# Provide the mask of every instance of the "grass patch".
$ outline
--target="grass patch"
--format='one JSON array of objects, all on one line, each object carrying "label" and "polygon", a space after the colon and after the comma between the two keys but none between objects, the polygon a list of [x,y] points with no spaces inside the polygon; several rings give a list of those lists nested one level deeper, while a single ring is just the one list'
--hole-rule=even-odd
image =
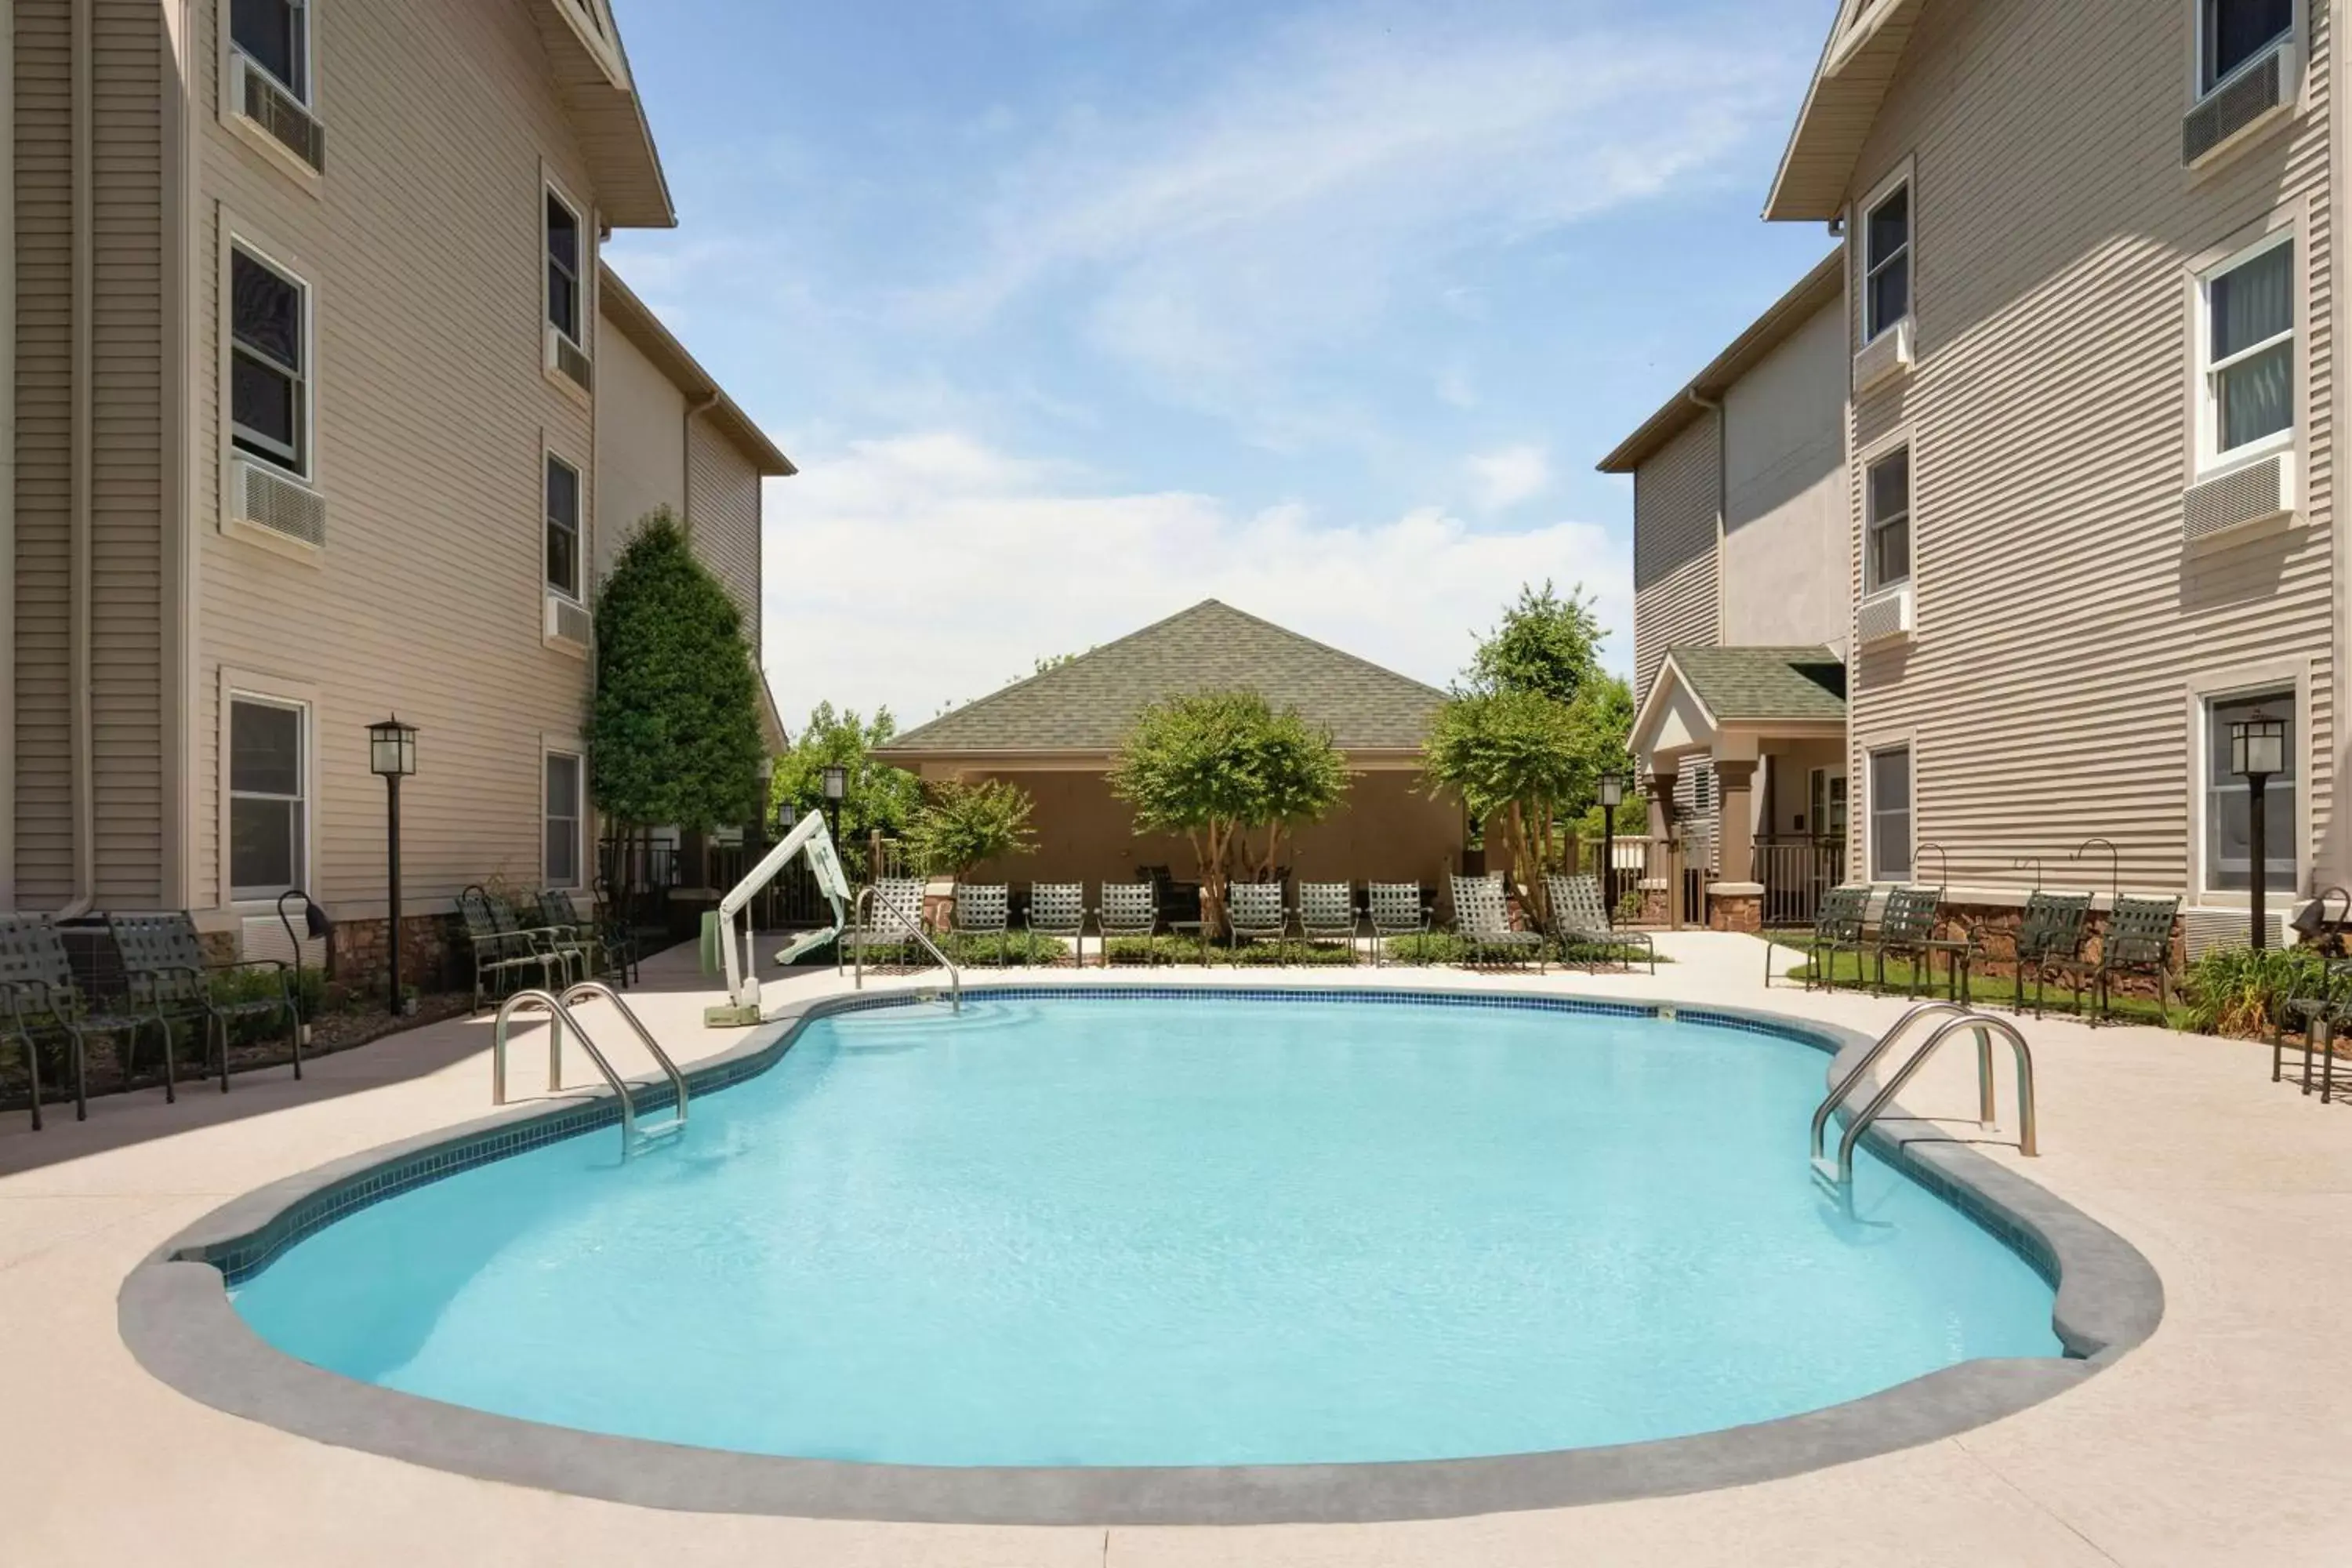
[{"label": "grass patch", "polygon": [[[2119,1020],[2181,1029],[2195,1028],[2193,1010],[2178,1003],[2168,1011],[2155,997],[2116,993],[2111,999],[2108,1015]],[[1923,973],[1908,960],[1890,958],[1885,963],[1884,994],[1909,994],[1915,987],[1922,1000],[1947,996],[1949,980],[1940,962]],[[1843,952],[1835,955],[1831,978],[1839,989],[1876,990],[1877,964],[1870,956]],[[1988,1004],[2014,1002],[2014,985],[2007,976],[1969,975],[1962,1000]],[[2042,1010],[2053,1015],[2075,1016],[2078,1012],[2073,994],[2060,985],[2044,985]],[[1808,962],[1789,973],[1788,979],[1807,984],[1820,983],[1819,967]],[[2087,987],[2079,1012],[2086,1017],[2096,1010]],[[2032,1006],[2035,990],[2029,976],[2026,992],[2028,1005]]]}]

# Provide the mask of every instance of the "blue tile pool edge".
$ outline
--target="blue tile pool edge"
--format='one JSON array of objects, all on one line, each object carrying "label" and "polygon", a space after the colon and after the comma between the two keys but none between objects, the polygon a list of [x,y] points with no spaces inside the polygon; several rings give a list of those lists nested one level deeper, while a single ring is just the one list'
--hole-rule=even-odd
[{"label": "blue tile pool edge", "polygon": [[[618,1100],[604,1087],[552,1106],[541,1100],[337,1161],[232,1200],[158,1248],[124,1281],[118,1315],[125,1341],[150,1372],[201,1401],[299,1432],[457,1471],[607,1498],[662,1506],[828,1517],[1005,1523],[1204,1523],[1337,1521],[1425,1517],[1654,1496],[1769,1479],[1966,1430],[2073,1386],[2072,1380],[2017,1370],[2063,1365],[2085,1375],[2142,1343],[2161,1320],[2164,1295],[2156,1271],[2129,1243],[2034,1183],[1961,1143],[1870,1128],[1864,1146],[1999,1238],[2054,1288],[2053,1325],[2068,1362],[1968,1362],[1843,1405],[1724,1432],[1609,1448],[1409,1464],[1173,1469],[967,1470],[822,1462],[689,1448],[568,1430],[453,1406],[341,1377],[285,1357],[246,1327],[226,1296],[304,1237],[360,1208],[481,1164],[618,1124]],[[1790,1039],[1825,1052],[1831,1076],[1871,1040],[1840,1026],[1718,1005],[1608,1000],[1554,994],[1307,985],[1080,984],[972,984],[964,994],[982,999],[1076,1001],[1173,999],[1507,1008],[1690,1023]],[[690,1098],[722,1091],[769,1071],[818,1018],[932,1002],[929,991],[898,990],[813,999],[759,1027],[740,1045],[686,1071]],[[1784,1439],[1826,1423],[1842,1430],[1796,1444],[1800,1463],[1751,1436],[1785,1428]],[[667,1081],[631,1086],[641,1111],[661,1109],[674,1098]],[[973,1491],[975,1477],[995,1478],[997,1490]]]}]

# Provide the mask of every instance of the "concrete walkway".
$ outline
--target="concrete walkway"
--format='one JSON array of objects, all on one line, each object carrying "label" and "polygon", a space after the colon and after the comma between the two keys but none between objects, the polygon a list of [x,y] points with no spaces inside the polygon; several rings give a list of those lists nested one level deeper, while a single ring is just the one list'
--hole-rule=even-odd
[{"label": "concrete walkway", "polygon": [[[2042,1157],[2018,1166],[2135,1243],[2164,1276],[2168,1315],[2154,1340],[2076,1392],[1961,1437],[1784,1481],[1690,1497],[1428,1523],[1231,1530],[1022,1530],[900,1526],[665,1513],[477,1481],[304,1440],[198,1405],[148,1377],[117,1338],[113,1298],[125,1273],[162,1241],[226,1198],[331,1159],[481,1113],[488,1106],[487,1020],[438,1025],[314,1063],[302,1085],[277,1068],[163,1103],[160,1090],[96,1100],[86,1125],[66,1110],[36,1136],[12,1113],[0,1145],[0,1562],[8,1564],[457,1564],[720,1563],[1087,1565],[1723,1564],[2352,1564],[2352,1374],[2334,1343],[2352,1284],[2352,1104],[2326,1108],[2269,1080],[2265,1049],[2153,1030],[2029,1022],[2039,1069]],[[1676,961],[1655,976],[1503,977],[1424,970],[1355,971],[1349,983],[1557,990],[1763,1006],[1876,1032],[1902,1004],[1763,985],[1762,947],[1749,938],[1689,932],[1661,943]],[[632,998],[683,1059],[718,1052],[740,1037],[702,1030],[689,949],[657,958]],[[1973,1100],[1969,1060],[1957,1051],[1905,1097],[1916,1109],[1966,1114]],[[1251,972],[1211,982],[1328,984],[1339,972]],[[769,997],[835,989],[830,971],[782,980]],[[522,1092],[541,1083],[532,1032],[514,1060]]]}]

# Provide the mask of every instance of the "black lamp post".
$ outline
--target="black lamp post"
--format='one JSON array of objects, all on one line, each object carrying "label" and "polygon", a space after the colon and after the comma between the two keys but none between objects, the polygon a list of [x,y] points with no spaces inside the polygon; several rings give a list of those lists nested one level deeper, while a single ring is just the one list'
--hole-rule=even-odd
[{"label": "black lamp post", "polygon": [[840,813],[846,788],[847,772],[845,765],[829,763],[822,770],[822,787],[832,836],[837,847],[840,841]]},{"label": "black lamp post", "polygon": [[1612,930],[1616,903],[1613,840],[1614,836],[1613,815],[1616,808],[1622,801],[1626,777],[1622,773],[1612,770],[1600,773],[1598,783],[1599,799],[1604,812],[1604,850],[1602,878],[1604,895],[1604,917]]},{"label": "black lamp post", "polygon": [[389,1009],[395,1017],[405,1015],[400,980],[401,870],[399,826],[399,788],[401,778],[415,773],[417,729],[394,718],[369,726],[371,771],[384,778],[387,785],[387,816],[390,972],[388,992]]},{"label": "black lamp post", "polygon": [[2285,723],[2259,710],[2246,719],[2230,723],[2230,771],[2246,780],[2249,785],[2250,900],[2252,947],[2260,951],[2267,946],[2265,903],[2267,875],[2266,816],[2265,795],[2268,778],[2284,771]]}]

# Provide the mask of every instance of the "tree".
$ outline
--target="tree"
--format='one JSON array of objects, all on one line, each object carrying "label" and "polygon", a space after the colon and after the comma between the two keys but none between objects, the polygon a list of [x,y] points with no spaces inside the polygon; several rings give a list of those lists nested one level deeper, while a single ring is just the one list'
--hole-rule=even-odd
[{"label": "tree", "polygon": [[[1193,847],[1202,884],[1202,918],[1213,924],[1222,918],[1227,883],[1235,875],[1255,880],[1276,864],[1285,835],[1329,813],[1345,795],[1349,780],[1346,765],[1328,731],[1310,725],[1292,708],[1276,713],[1264,697],[1248,691],[1218,691],[1170,698],[1145,710],[1122,743],[1108,778],[1113,793],[1133,805],[1136,831],[1183,835]],[[1262,852],[1251,839],[1259,830],[1265,834]]]},{"label": "tree", "polygon": [[980,863],[1030,852],[1035,842],[1030,824],[1034,803],[1026,792],[1004,780],[983,780],[974,784],[950,781],[934,786],[908,826],[908,840],[926,871],[949,873],[960,879]]},{"label": "tree", "polygon": [[595,613],[596,677],[590,739],[592,799],[623,837],[662,825],[697,832],[748,821],[759,808],[759,768],[764,751],[759,711],[759,675],[736,608],[717,577],[695,557],[683,529],[666,507],[640,521],[603,585]]},{"label": "tree", "polygon": [[[771,786],[770,814],[791,803],[800,816],[825,809],[822,771],[835,763],[845,769],[845,792],[838,811],[839,834],[845,842],[864,839],[876,829],[895,837],[910,824],[921,802],[920,785],[913,773],[873,759],[871,750],[887,742],[897,732],[896,721],[886,707],[867,721],[854,710],[837,710],[828,702],[818,704],[790,750],[777,761]],[[844,856],[846,864],[863,864],[856,856]]]},{"label": "tree", "polygon": [[1536,690],[1562,702],[1573,702],[1589,683],[1602,677],[1598,650],[1604,635],[1591,603],[1580,585],[1561,599],[1548,579],[1540,591],[1523,585],[1517,602],[1507,609],[1499,625],[1478,643],[1464,684],[1469,691]]}]

